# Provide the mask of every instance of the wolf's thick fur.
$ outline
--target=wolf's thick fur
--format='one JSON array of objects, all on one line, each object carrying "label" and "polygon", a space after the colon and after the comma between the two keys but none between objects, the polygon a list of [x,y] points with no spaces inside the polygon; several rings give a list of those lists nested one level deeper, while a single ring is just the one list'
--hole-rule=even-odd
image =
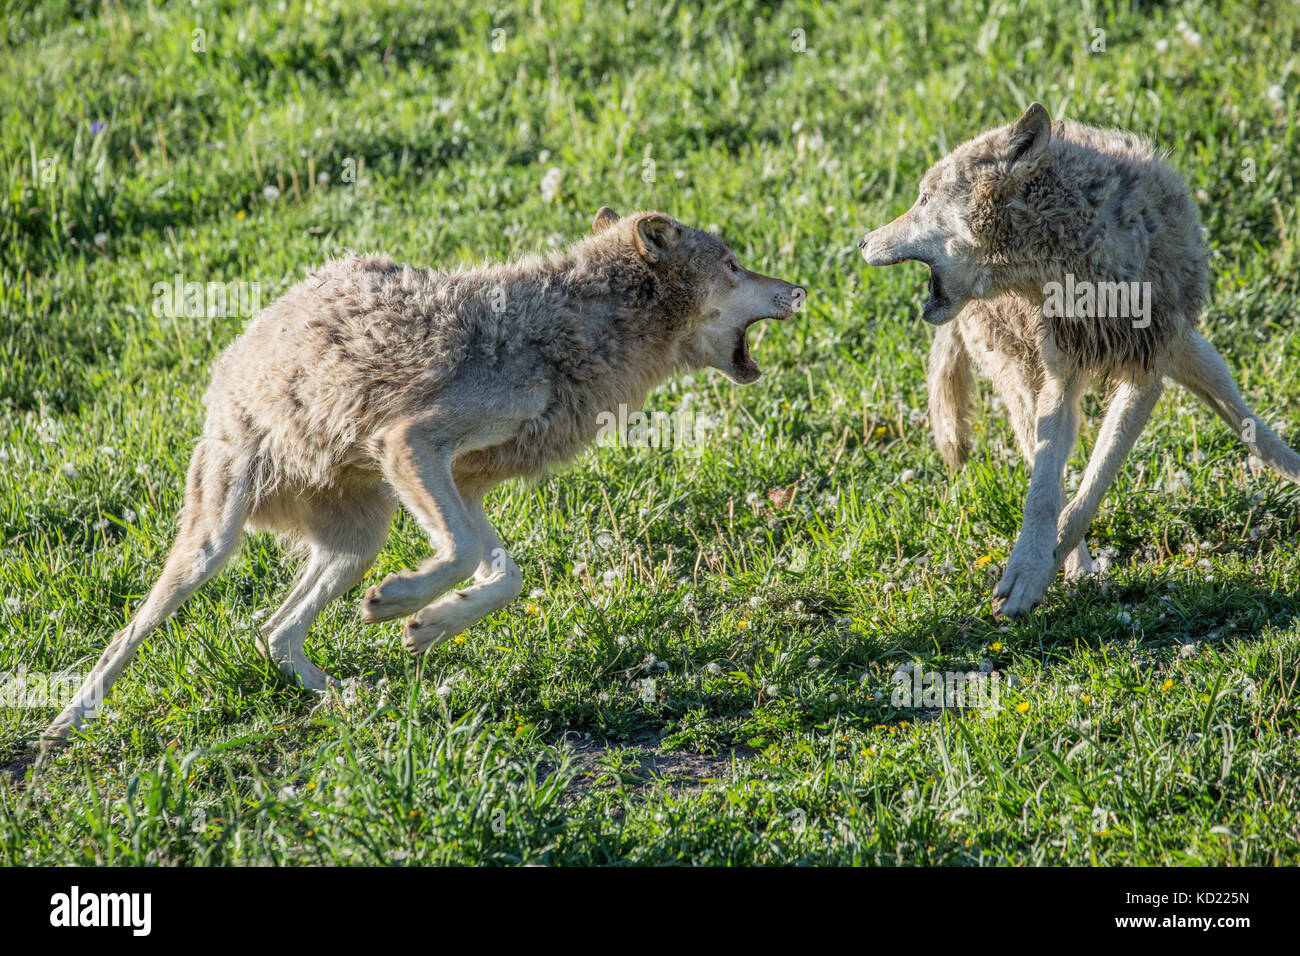
[{"label": "wolf's thick fur", "polygon": [[[899,219],[863,237],[860,246],[867,261],[878,266],[913,259],[931,266],[930,293],[922,317],[939,326],[929,359],[930,418],[937,446],[948,465],[958,469],[969,454],[971,363],[990,379],[1004,404],[1032,476],[1021,530],[994,598],[994,612],[1011,619],[1032,610],[1063,563],[1068,575],[1087,573],[1093,566],[1083,537],[1104,495],[1148,419],[1167,377],[1189,388],[1227,422],[1256,456],[1285,477],[1300,483],[1300,457],[1246,406],[1220,355],[1196,330],[1208,286],[1207,253],[1197,212],[1183,180],[1146,143],[1131,134],[1066,122],[1052,125],[1044,107],[1034,103],[1016,123],[993,129],[957,148],[924,175],[917,202]],[[1102,427],[1077,495],[1064,505],[1062,471],[1077,441],[1080,399],[1088,384],[1101,381],[1113,389]],[[1099,303],[1105,287],[1141,290],[1143,309],[1074,317],[1046,307],[1055,291],[1077,283],[1095,291]]]},{"label": "wolf's thick fur", "polygon": [[[560,254],[448,274],[415,268],[375,255],[332,261],[267,308],[219,358],[207,396],[208,417],[190,466],[179,532],[162,572],[130,623],[114,637],[78,694],[44,734],[47,743],[64,738],[89,717],[144,638],[230,559],[245,528],[281,532],[305,548],[306,562],[287,600],[262,628],[259,647],[291,681],[318,690],[333,682],[302,651],[309,626],[324,607],[359,581],[382,547],[399,503],[425,528],[437,553],[418,569],[395,574],[367,590],[360,611],[371,623],[410,615],[402,643],[419,653],[517,598],[523,579],[487,519],[482,502],[489,489],[508,478],[534,476],[571,457],[596,436],[603,412],[640,406],[649,390],[675,369],[714,367],[741,384],[760,376],[745,343],[746,328],[763,317],[787,318],[804,302],[803,288],[745,270],[722,240],[655,212],[621,218],[606,207],[596,215],[592,235]],[[472,575],[473,585],[450,590]]]}]

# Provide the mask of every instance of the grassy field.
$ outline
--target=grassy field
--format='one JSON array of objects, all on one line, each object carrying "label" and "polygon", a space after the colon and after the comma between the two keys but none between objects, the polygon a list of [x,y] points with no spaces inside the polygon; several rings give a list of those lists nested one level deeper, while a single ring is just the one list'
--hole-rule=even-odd
[{"label": "grassy field", "polygon": [[[664,385],[649,407],[695,415],[708,429],[699,449],[597,448],[539,484],[503,487],[488,506],[525,575],[527,597],[418,661],[402,653],[397,625],[363,626],[353,592],[323,614],[307,648],[328,672],[371,682],[322,699],[286,687],[252,649],[257,622],[282,597],[294,570],[273,539],[254,536],[231,566],[148,642],[85,737],[34,776],[27,744],[54,714],[50,708],[0,708],[0,863],[1300,864],[1300,493],[1271,474],[1253,474],[1238,440],[1185,392],[1168,392],[1094,523],[1089,542],[1111,560],[1103,578],[1056,587],[1027,623],[999,627],[988,613],[992,586],[1018,526],[1028,476],[985,386],[972,464],[946,475],[924,424],[923,268],[866,269],[855,240],[905,209],[926,166],[966,137],[1041,99],[1055,116],[1128,127],[1156,139],[1194,188],[1214,253],[1206,335],[1224,350],[1249,402],[1293,444],[1300,442],[1300,331],[1298,327],[1300,15],[1290,1],[1205,3],[897,0],[836,9],[816,3],[677,2],[440,4],[428,12],[372,1],[161,3],[6,0],[0,27],[0,669],[10,677],[87,668],[151,583],[170,542],[211,361],[248,320],[236,307],[159,315],[157,283],[245,283],[268,302],[327,257],[347,248],[380,250],[425,266],[505,258],[583,235],[597,207],[656,208],[724,234],[749,267],[806,284],[810,303],[794,322],[766,326],[753,349],[766,377],[742,390],[710,372]],[[909,668],[997,672],[1001,708],[960,711],[896,706],[894,675]],[[403,516],[366,585],[426,554],[422,533]],[[1072,473],[1076,481],[1097,429],[1095,396]]]}]

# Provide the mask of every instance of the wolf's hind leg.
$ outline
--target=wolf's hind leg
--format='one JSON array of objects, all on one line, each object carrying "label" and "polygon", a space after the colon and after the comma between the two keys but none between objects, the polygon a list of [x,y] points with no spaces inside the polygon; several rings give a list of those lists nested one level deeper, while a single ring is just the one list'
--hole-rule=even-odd
[{"label": "wolf's hind leg", "polygon": [[481,495],[466,501],[480,536],[483,555],[475,574],[475,584],[448,594],[424,608],[408,620],[403,638],[403,646],[412,653],[420,653],[454,636],[488,615],[506,606],[518,597],[523,585],[521,572],[504,548],[484,510]]},{"label": "wolf's hind leg", "polygon": [[104,696],[149,634],[223,567],[237,548],[249,506],[249,475],[246,463],[220,442],[204,440],[195,448],[188,471],[180,527],[161,573],[128,625],[116,633],[75,696],[44,733],[44,749],[65,738],[96,714]]},{"label": "wolf's hind leg", "polygon": [[394,502],[377,489],[373,495],[352,495],[335,506],[322,509],[312,516],[312,527],[303,529],[303,536],[310,550],[306,563],[289,595],[279,610],[262,626],[258,650],[275,664],[285,678],[306,689],[319,690],[338,682],[310,661],[304,650],[305,639],[313,622],[329,603],[355,585],[372,565],[386,539],[395,509]]},{"label": "wolf's hind leg", "polygon": [[408,423],[391,428],[383,437],[380,453],[381,470],[398,498],[426,530],[435,549],[435,556],[422,563],[419,569],[392,574],[366,592],[361,605],[361,615],[368,623],[380,622],[415,613],[475,572],[484,553],[478,529],[451,475],[450,451],[426,436],[421,425]]},{"label": "wolf's hind leg", "polygon": [[1190,390],[1225,421],[1254,455],[1275,471],[1294,482],[1300,483],[1300,456],[1285,444],[1275,432],[1247,406],[1220,354],[1200,333],[1192,333],[1187,348],[1169,372],[1170,377]]}]

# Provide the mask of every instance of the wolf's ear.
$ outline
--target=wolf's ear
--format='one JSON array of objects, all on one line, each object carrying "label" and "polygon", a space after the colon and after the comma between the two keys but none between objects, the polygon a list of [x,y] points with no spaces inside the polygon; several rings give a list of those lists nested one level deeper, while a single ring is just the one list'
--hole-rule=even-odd
[{"label": "wolf's ear", "polygon": [[1004,155],[1006,172],[1017,177],[1027,175],[1035,170],[1043,158],[1051,136],[1051,119],[1042,103],[1033,102],[1007,131]]},{"label": "wolf's ear", "polygon": [[645,260],[651,263],[656,263],[681,242],[682,236],[681,227],[667,216],[657,213],[647,213],[637,219],[635,225],[635,239],[638,249]]},{"label": "wolf's ear", "polygon": [[619,221],[620,217],[613,209],[608,206],[602,206],[595,215],[592,225],[592,230],[594,234],[599,235]]}]

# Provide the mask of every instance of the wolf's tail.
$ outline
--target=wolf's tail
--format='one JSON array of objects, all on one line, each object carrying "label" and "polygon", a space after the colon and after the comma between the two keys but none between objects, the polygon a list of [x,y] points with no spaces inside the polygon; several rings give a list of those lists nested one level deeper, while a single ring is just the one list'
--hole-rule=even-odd
[{"label": "wolf's tail", "polygon": [[1193,332],[1181,361],[1170,373],[1170,377],[1190,390],[1226,422],[1254,455],[1275,471],[1294,482],[1300,483],[1300,456],[1283,442],[1275,432],[1252,412],[1244,401],[1231,375],[1218,351],[1201,334]]},{"label": "wolf's tail", "polygon": [[89,718],[96,717],[105,695],[146,636],[223,567],[237,547],[248,512],[251,472],[247,460],[222,441],[202,440],[196,448],[189,467],[180,527],[162,572],[129,624],[116,634],[70,703],[42,735],[43,751],[64,740]]},{"label": "wolf's tail", "polygon": [[935,444],[945,463],[955,471],[963,466],[969,454],[971,428],[970,424],[973,377],[969,358],[955,321],[938,327],[930,352],[927,373],[929,417]]}]

